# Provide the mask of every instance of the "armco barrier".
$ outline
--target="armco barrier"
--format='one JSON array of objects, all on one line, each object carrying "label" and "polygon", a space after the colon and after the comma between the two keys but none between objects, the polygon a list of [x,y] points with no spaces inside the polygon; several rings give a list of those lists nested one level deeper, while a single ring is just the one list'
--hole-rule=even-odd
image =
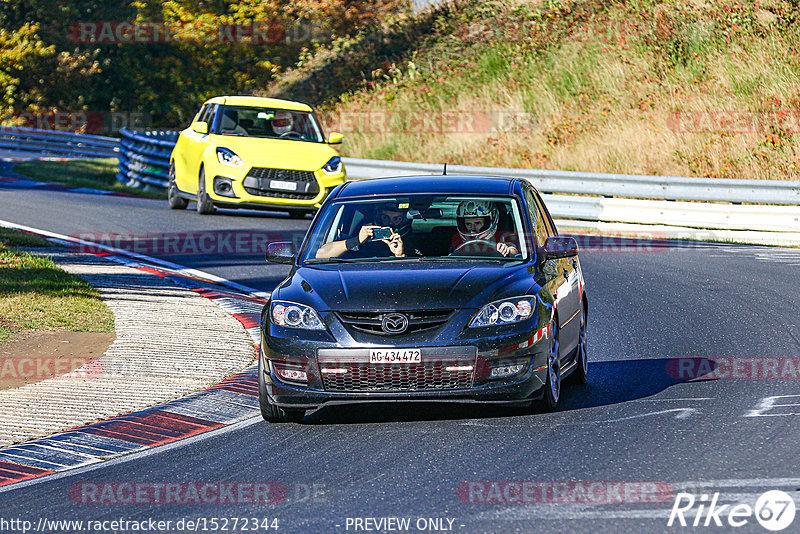
[{"label": "armco barrier", "polygon": [[119,140],[114,138],[101,136],[51,130],[43,130],[21,127],[14,127],[0,126],[0,148],[15,151],[71,157],[116,157],[119,153]]},{"label": "armco barrier", "polygon": [[170,156],[179,134],[173,131],[160,131],[134,132],[122,127],[120,131],[121,136],[117,179],[124,184],[132,187],[153,186],[161,188],[166,188],[168,184]]},{"label": "armco barrier", "polygon": [[[528,180],[542,192],[554,217],[574,228],[631,233],[640,230],[690,238],[708,234],[708,239],[800,246],[800,181],[718,179],[610,174],[530,169],[512,169],[448,165],[449,175],[489,175],[519,177]],[[153,186],[163,188],[167,187],[169,158],[178,136],[176,131],[131,132],[123,127],[118,147],[114,138],[17,128],[0,128],[0,148],[41,152],[47,150],[62,154],[96,156],[118,155],[119,161],[117,179],[130,186],[139,187]],[[350,179],[360,180],[390,176],[441,174],[444,165],[434,164],[343,158]]]},{"label": "armco barrier", "polygon": [[[689,177],[676,177],[614,174],[528,169],[516,169],[447,165],[447,173],[454,175],[488,175],[517,177],[527,179],[541,192],[645,199],[698,201],[763,204],[800,205],[800,181],[717,179]],[[349,179],[359,179],[424,174],[442,174],[443,165],[348,158],[344,158]]]}]

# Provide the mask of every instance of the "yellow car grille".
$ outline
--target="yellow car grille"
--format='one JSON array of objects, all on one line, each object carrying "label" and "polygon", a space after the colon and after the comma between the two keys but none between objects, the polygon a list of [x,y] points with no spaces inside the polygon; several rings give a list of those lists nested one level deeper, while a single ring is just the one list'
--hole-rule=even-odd
[{"label": "yellow car grille", "polygon": [[252,195],[278,198],[299,199],[313,199],[320,193],[319,185],[313,172],[281,169],[253,167],[249,171],[242,184],[246,192]]}]

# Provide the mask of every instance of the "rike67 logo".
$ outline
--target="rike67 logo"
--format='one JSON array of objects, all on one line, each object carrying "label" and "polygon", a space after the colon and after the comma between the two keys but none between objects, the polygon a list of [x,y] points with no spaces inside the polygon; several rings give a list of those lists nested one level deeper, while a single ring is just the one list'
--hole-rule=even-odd
[{"label": "rike67 logo", "polygon": [[682,492],[677,494],[671,511],[667,525],[694,526],[741,527],[747,525],[754,516],[757,522],[764,528],[771,531],[782,531],[791,525],[794,519],[796,511],[796,504],[790,495],[783,491],[777,490],[772,490],[764,493],[757,499],[754,506],[746,503],[728,504],[718,505],[720,494],[715,492],[710,499],[708,494],[701,495],[699,499],[694,495]]}]

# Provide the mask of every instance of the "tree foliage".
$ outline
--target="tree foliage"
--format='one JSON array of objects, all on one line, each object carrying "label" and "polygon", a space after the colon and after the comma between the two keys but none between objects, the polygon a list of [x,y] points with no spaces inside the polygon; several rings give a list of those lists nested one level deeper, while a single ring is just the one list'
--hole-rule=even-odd
[{"label": "tree foliage", "polygon": [[[265,87],[285,70],[295,65],[303,52],[318,43],[353,34],[388,17],[407,12],[408,0],[144,0],[66,0],[58,2],[47,0],[4,0],[0,5],[0,110],[3,116],[23,112],[44,113],[54,111],[138,112],[149,116],[156,127],[176,128],[184,125],[202,100],[218,94],[249,94]],[[168,27],[172,31],[170,39],[135,38],[92,41],[82,30],[92,24],[94,28],[118,28],[121,22],[133,23],[139,28]],[[252,29],[254,24],[266,29],[268,39],[254,40],[223,30],[229,28]]]}]

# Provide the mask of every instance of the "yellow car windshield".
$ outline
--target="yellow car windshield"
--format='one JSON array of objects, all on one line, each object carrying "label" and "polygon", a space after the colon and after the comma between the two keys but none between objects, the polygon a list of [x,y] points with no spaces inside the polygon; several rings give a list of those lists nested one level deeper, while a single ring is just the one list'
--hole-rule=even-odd
[{"label": "yellow car windshield", "polygon": [[223,135],[307,141],[320,143],[324,142],[324,137],[320,126],[312,112],[308,112],[280,109],[273,109],[260,107],[230,106],[222,106],[218,119],[215,133]]}]

